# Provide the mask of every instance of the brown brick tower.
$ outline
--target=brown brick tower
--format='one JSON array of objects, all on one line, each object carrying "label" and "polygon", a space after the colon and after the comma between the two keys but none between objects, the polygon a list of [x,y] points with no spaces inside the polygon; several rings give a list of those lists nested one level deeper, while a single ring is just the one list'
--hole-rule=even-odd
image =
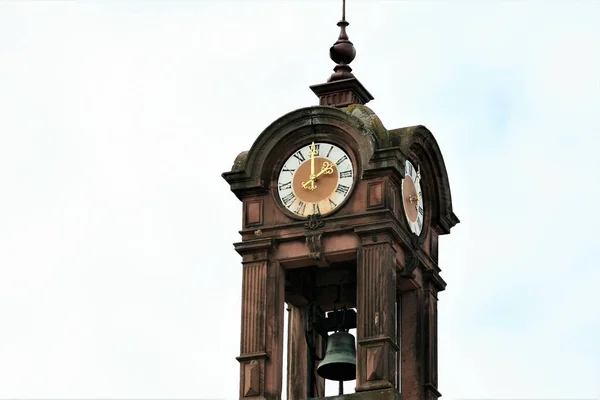
[{"label": "brown brick tower", "polygon": [[[441,396],[437,387],[437,294],[445,288],[438,264],[438,239],[459,222],[453,211],[448,178],[441,152],[431,132],[422,125],[389,130],[365,104],[374,98],[351,73],[350,63],[357,54],[346,33],[347,22],[343,11],[340,36],[329,52],[337,65],[327,83],[311,86],[321,105],[295,110],[274,121],[260,134],[250,149],[237,157],[231,171],[222,175],[243,205],[242,240],[234,245],[242,260],[243,281],[240,364],[240,399],[281,399],[284,348],[287,344],[287,399],[324,398],[324,380],[316,370],[325,354],[326,343],[333,331],[356,328],[356,391],[339,398],[358,399],[389,399],[434,400]],[[288,342],[284,344],[284,315],[286,302],[289,311]]]}]

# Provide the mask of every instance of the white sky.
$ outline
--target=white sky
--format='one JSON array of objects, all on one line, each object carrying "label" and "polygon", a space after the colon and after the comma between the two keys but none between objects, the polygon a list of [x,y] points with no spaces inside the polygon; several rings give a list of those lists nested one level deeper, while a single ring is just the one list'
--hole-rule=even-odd
[{"label": "white sky", "polygon": [[[334,68],[327,51],[337,37],[341,1],[206,1],[0,2],[0,398],[68,397],[237,398],[241,275],[240,257],[233,250],[241,224],[241,205],[220,176],[272,120],[292,110],[318,103],[308,85],[324,82]],[[600,241],[598,237],[600,190],[600,1],[347,1],[348,34],[358,49],[353,72],[377,99],[369,104],[389,129],[422,123],[434,132],[446,160],[456,213],[462,221],[440,244],[440,264],[449,287],[440,296],[440,389],[445,399],[476,398],[600,398]]]}]

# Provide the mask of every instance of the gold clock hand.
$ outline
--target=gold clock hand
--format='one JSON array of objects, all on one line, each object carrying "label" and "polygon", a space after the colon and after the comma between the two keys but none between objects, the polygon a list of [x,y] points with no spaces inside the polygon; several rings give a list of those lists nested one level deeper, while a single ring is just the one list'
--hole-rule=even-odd
[{"label": "gold clock hand", "polygon": [[314,180],[315,179],[317,178],[323,174],[332,174],[333,172],[333,164],[328,162],[324,162],[322,166],[322,168],[320,172],[314,176]]},{"label": "gold clock hand", "polygon": [[412,204],[413,201],[417,201],[418,202],[421,198],[421,193],[417,194],[419,195],[410,196],[409,199],[409,200]]},{"label": "gold clock hand", "polygon": [[312,178],[307,181],[302,183],[302,187],[309,190],[314,190],[318,187],[315,184],[314,178],[310,177]]},{"label": "gold clock hand", "polygon": [[311,169],[310,178],[313,178],[315,174],[314,167],[314,157],[316,154],[316,149],[315,144],[316,143],[312,142],[309,152],[311,159]]},{"label": "gold clock hand", "polygon": [[306,189],[313,190],[314,190],[318,187],[315,184],[316,179],[322,175],[325,174],[332,174],[333,172],[333,164],[328,162],[324,162],[321,170],[318,174],[314,175],[311,175],[310,179],[307,181],[302,183],[302,187]]}]

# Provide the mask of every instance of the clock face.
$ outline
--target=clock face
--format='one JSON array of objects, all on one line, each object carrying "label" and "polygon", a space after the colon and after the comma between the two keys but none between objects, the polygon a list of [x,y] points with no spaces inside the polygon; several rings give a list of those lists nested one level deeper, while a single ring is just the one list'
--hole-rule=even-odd
[{"label": "clock face", "polygon": [[405,176],[402,182],[402,195],[404,211],[407,220],[411,231],[417,236],[421,234],[423,226],[424,216],[423,201],[421,187],[421,179],[420,168],[416,169],[408,159],[405,166]]},{"label": "clock face", "polygon": [[337,209],[347,197],[353,187],[355,170],[350,157],[343,149],[331,143],[313,142],[298,149],[285,161],[278,177],[278,194],[282,204],[285,208],[297,216],[304,217],[314,214],[326,215]]}]

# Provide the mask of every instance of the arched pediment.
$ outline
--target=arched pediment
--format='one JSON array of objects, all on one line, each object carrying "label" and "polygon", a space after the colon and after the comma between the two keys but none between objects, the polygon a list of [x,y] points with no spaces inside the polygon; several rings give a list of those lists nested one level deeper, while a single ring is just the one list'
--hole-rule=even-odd
[{"label": "arched pediment", "polygon": [[424,168],[427,173],[424,178],[431,189],[430,192],[433,196],[432,201],[432,216],[431,225],[440,234],[446,234],[450,233],[450,229],[460,221],[453,212],[450,188],[448,176],[444,161],[439,147],[432,133],[423,125],[414,126],[390,130],[389,135],[391,145],[400,147],[404,154],[417,159]]},{"label": "arched pediment", "polygon": [[231,186],[231,190],[241,199],[245,193],[258,193],[268,189],[268,184],[273,172],[273,165],[280,159],[284,152],[305,142],[308,138],[320,135],[324,137],[337,137],[354,149],[359,162],[363,165],[368,164],[376,148],[377,136],[375,132],[359,118],[338,108],[323,106],[315,106],[295,110],[281,117],[269,125],[258,137],[249,151],[242,152],[236,157],[231,171],[222,175]]}]

